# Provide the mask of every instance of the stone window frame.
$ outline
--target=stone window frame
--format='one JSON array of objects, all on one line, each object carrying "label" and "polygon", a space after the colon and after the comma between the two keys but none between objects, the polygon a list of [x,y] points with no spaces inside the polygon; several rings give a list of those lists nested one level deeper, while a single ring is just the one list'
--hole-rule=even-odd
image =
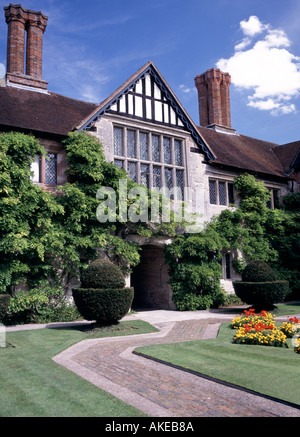
[{"label": "stone window frame", "polygon": [[[233,181],[228,180],[219,178],[213,178],[209,177],[209,204],[211,205],[228,207],[230,204],[234,204],[236,199],[235,198],[235,192],[234,188]],[[220,187],[224,187],[224,190],[222,194],[224,200],[221,200],[221,192]],[[215,192],[213,193],[212,189],[213,185],[215,188]],[[212,201],[213,194],[215,198],[215,201]]]},{"label": "stone window frame", "polygon": [[[154,173],[159,167],[161,170],[161,183],[159,188],[166,187],[166,183],[165,174],[166,170],[170,169],[172,173],[172,188],[176,187],[178,178],[179,172],[183,171],[182,184],[182,199],[177,199],[177,196],[175,192],[175,199],[184,201],[184,188],[186,185],[186,167],[185,144],[185,138],[176,135],[158,131],[154,131],[141,127],[124,125],[115,123],[113,126],[113,143],[115,140],[115,129],[122,129],[122,146],[119,150],[123,149],[123,154],[119,155],[115,154],[115,144],[114,147],[113,154],[115,164],[127,171],[128,171],[130,163],[136,163],[137,175],[135,182],[142,185],[142,179],[141,170],[142,166],[149,165],[149,189],[157,189],[158,187],[154,186]],[[127,132],[131,132],[135,132],[136,157],[127,156]],[[140,145],[139,140],[140,134],[146,134],[148,139],[148,159],[141,159],[140,150]],[[170,141],[171,153],[171,158],[170,163],[164,163],[164,139],[168,139]],[[160,159],[157,161],[152,159],[153,156],[152,137],[159,138],[159,151]],[[178,158],[178,153],[175,153],[176,144],[181,144],[181,166],[176,161]]]}]

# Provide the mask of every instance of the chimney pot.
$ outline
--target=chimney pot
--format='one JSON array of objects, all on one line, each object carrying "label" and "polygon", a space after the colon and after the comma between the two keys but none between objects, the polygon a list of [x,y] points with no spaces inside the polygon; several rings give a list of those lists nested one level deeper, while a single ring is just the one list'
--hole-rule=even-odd
[{"label": "chimney pot", "polygon": [[198,91],[200,125],[204,127],[211,125],[219,125],[231,128],[230,98],[229,89],[231,81],[231,77],[228,73],[224,73],[216,68],[209,69],[204,73],[195,77],[195,85]]},{"label": "chimney pot", "polygon": [[[37,12],[25,9],[20,5],[11,5],[4,7],[6,21],[8,25],[7,60],[7,80],[11,83],[28,86],[36,88],[47,89],[47,82],[42,80],[42,59],[43,37],[47,24],[48,17],[41,12]],[[24,74],[25,44],[25,34],[27,31],[26,56],[26,74]]]}]

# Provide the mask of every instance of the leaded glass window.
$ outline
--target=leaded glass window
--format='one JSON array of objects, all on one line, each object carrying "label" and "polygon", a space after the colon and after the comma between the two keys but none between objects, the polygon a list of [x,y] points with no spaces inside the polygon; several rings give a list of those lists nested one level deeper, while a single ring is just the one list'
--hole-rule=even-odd
[{"label": "leaded glass window", "polygon": [[116,126],[114,129],[114,161],[117,166],[126,170],[130,179],[135,182],[148,188],[166,189],[166,196],[170,193],[167,191],[177,187],[179,188],[178,195],[171,195],[171,199],[183,200],[184,190],[185,169],[184,168],[183,141],[169,137],[165,137],[156,133],[151,133],[128,127],[120,127]]},{"label": "leaded glass window", "polygon": [[162,186],[162,180],[161,171],[161,167],[157,166],[153,166],[153,187],[155,188],[159,188],[159,190]]},{"label": "leaded glass window", "polygon": [[128,162],[128,174],[130,178],[133,182],[137,182],[137,163],[135,162]]},{"label": "leaded glass window", "polygon": [[219,204],[222,205],[226,205],[226,189],[225,182],[219,182]]},{"label": "leaded glass window", "polygon": [[140,159],[143,160],[148,160],[148,134],[144,133],[140,133]]},{"label": "leaded glass window", "polygon": [[54,154],[49,153],[45,163],[45,183],[47,184],[56,185],[57,181],[57,156]]},{"label": "leaded glass window", "polygon": [[123,129],[118,127],[115,127],[114,130],[114,154],[118,156],[123,156],[124,147],[123,144]]},{"label": "leaded glass window", "polygon": [[159,136],[156,135],[152,135],[152,160],[156,162],[160,162],[160,147]]},{"label": "leaded glass window", "polygon": [[136,132],[131,130],[127,130],[127,156],[131,158],[136,158]]},{"label": "leaded glass window", "polygon": [[209,190],[210,204],[212,204],[224,206],[234,203],[234,190],[233,183],[225,181],[220,181],[212,179],[210,180],[209,181]]},{"label": "leaded glass window", "polygon": [[234,202],[234,187],[233,183],[228,183],[228,198],[229,204],[233,204]]},{"label": "leaded glass window", "polygon": [[176,168],[176,184],[177,188],[179,191],[181,196],[182,197],[177,200],[183,200],[184,198],[184,174],[183,170],[177,170]]},{"label": "leaded glass window", "polygon": [[149,188],[149,165],[145,164],[141,164],[141,184]]},{"label": "leaded glass window", "polygon": [[164,162],[167,164],[171,164],[171,142],[170,138],[168,138],[164,137],[163,141],[164,153]]},{"label": "leaded glass window", "polygon": [[171,189],[173,187],[172,174],[172,169],[168,168],[165,168],[165,184],[166,188]]},{"label": "leaded glass window", "polygon": [[175,164],[179,166],[182,166],[182,146],[181,141],[177,140],[174,140],[174,148],[175,160]]},{"label": "leaded glass window", "polygon": [[210,180],[209,183],[209,188],[210,204],[217,204],[216,189],[216,181],[212,180]]},{"label": "leaded glass window", "polygon": [[122,160],[115,159],[114,162],[116,166],[120,168],[124,168],[124,161]]}]

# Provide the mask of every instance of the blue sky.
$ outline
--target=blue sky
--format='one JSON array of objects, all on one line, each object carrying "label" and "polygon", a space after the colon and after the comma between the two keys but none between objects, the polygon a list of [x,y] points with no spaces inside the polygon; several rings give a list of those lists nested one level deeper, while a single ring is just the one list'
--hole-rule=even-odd
[{"label": "blue sky", "polygon": [[[43,78],[49,82],[48,89],[74,98],[98,103],[104,99],[149,60],[153,61],[194,122],[199,124],[197,95],[194,83],[194,77],[213,67],[219,67],[232,75],[231,94],[231,111],[232,127],[242,134],[281,144],[300,140],[299,118],[300,107],[300,0],[184,0],[88,0],[17,0],[26,8],[44,12],[49,18],[44,38],[44,55]],[[6,46],[7,30],[3,8],[11,2],[0,0],[0,63],[6,64]]]}]

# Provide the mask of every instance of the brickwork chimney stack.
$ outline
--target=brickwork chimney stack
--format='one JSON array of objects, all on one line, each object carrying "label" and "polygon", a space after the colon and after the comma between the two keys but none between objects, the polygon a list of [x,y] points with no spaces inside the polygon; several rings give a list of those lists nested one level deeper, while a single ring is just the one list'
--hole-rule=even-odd
[{"label": "brickwork chimney stack", "polygon": [[[6,78],[8,84],[17,86],[19,85],[46,90],[48,83],[42,80],[42,61],[43,37],[47,24],[48,18],[43,13],[25,9],[20,5],[11,5],[4,7],[6,22],[8,26],[7,55],[7,74]],[[25,55],[25,38],[27,32],[26,47],[26,71],[24,75]]]},{"label": "brickwork chimney stack", "polygon": [[195,77],[195,84],[198,91],[200,126],[206,127],[214,125],[222,126],[227,128],[231,128],[230,96],[229,89],[231,78],[229,74],[221,72],[219,69],[213,68],[208,70],[204,73]]}]

